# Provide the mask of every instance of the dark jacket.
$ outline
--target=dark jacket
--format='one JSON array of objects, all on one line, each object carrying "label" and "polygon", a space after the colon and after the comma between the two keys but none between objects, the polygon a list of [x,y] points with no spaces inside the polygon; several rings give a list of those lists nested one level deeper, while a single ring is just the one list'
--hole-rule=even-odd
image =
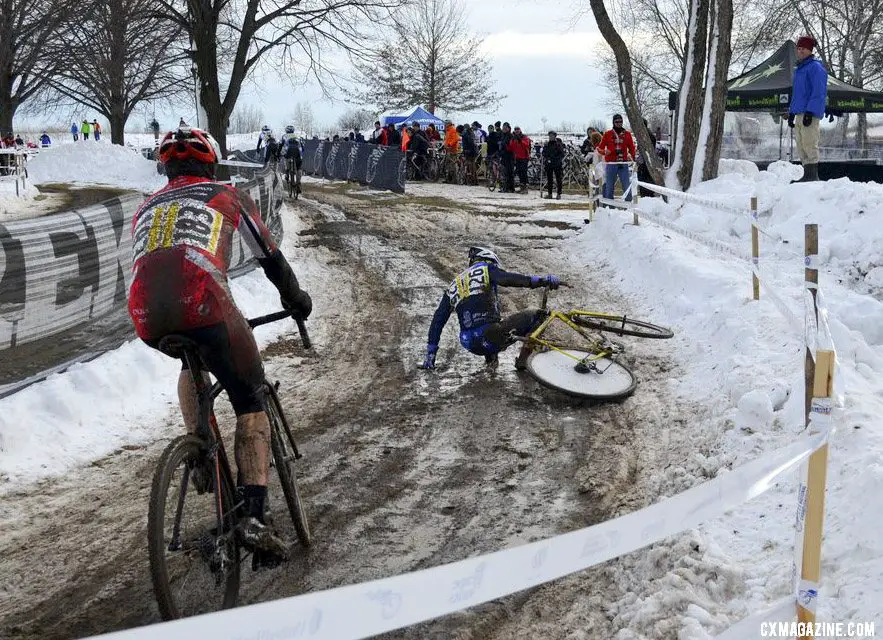
[{"label": "dark jacket", "polygon": [[417,130],[412,135],[408,143],[408,150],[411,151],[417,155],[427,155],[430,142],[423,130]]},{"label": "dark jacket", "polygon": [[400,146],[402,138],[401,134],[398,130],[394,129],[387,129],[387,146]]},{"label": "dark jacket", "polygon": [[551,140],[543,146],[543,156],[545,163],[554,167],[561,167],[566,153],[565,148],[561,140],[556,138],[555,140]]},{"label": "dark jacket", "polygon": [[509,143],[513,140],[513,135],[511,132],[507,132],[503,131],[500,135],[499,148],[502,156],[510,158],[512,157],[512,153],[509,147]]},{"label": "dark jacket", "polygon": [[496,154],[499,150],[500,132],[495,130],[487,134],[486,138],[487,148],[487,155],[490,156]]}]

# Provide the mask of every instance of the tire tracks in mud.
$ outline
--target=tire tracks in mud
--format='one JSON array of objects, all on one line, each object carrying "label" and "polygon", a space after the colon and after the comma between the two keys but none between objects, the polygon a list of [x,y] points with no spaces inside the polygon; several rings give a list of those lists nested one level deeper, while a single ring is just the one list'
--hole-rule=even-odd
[{"label": "tire tracks in mud", "polygon": [[[621,300],[579,262],[559,252],[560,239],[575,231],[565,225],[535,224],[519,212],[427,211],[310,189],[295,211],[301,222],[293,262],[306,255],[324,265],[311,281],[298,273],[314,299],[323,330],[312,332],[316,349],[305,353],[295,335],[274,342],[264,352],[269,377],[282,380],[282,401],[304,456],[298,475],[314,534],[314,545],[276,572],[244,572],[240,604],[259,602],[425,568],[587,526],[646,505],[635,489],[645,457],[639,445],[670,411],[654,383],[670,375],[666,358],[654,346],[630,349],[641,384],[636,395],[621,404],[593,405],[544,389],[528,376],[510,370],[514,354],[504,354],[496,370],[458,348],[453,317],[446,330],[435,375],[416,371],[433,309],[444,286],[463,264],[465,248],[475,238],[504,248],[506,266],[525,272],[554,272],[579,285],[560,297],[575,305],[589,289],[603,307],[619,308]],[[44,484],[17,500],[18,520],[38,520],[0,542],[0,574],[20,576],[18,583],[0,594],[0,636],[14,638],[72,638],[159,621],[149,580],[144,529],[150,480],[157,457],[178,428],[172,417],[153,445],[105,459],[77,477]],[[383,637],[387,638],[468,639],[613,637],[616,631],[605,605],[617,598],[608,563],[569,578]],[[507,290],[507,311],[536,304],[535,293]],[[217,407],[220,424],[232,424],[232,412],[224,402]],[[580,603],[563,624],[560,613]]]}]

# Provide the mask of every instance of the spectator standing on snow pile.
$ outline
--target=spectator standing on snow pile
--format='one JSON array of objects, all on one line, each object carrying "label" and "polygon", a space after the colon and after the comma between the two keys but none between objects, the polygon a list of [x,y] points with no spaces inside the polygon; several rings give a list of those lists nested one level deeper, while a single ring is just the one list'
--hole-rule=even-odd
[{"label": "spectator standing on snow pile", "polygon": [[528,190],[528,165],[531,154],[531,142],[529,138],[523,134],[520,128],[516,126],[514,130],[513,136],[508,145],[508,149],[512,152],[516,171],[518,175],[520,183],[520,193],[526,194]]},{"label": "spectator standing on snow pile", "polygon": [[72,123],[72,125],[70,131],[72,135],[73,139],[74,142],[78,141],[79,137],[79,128],[76,123]]},{"label": "spectator standing on snow pile", "polygon": [[97,120],[98,119],[94,119],[92,123],[92,128],[94,135],[95,141],[99,141],[101,136],[101,127]]},{"label": "spectator standing on snow pile", "polygon": [[548,198],[552,199],[553,179],[555,179],[556,185],[556,199],[560,200],[562,192],[563,162],[566,153],[563,143],[557,136],[556,131],[549,131],[549,140],[544,146],[542,151],[546,178],[546,182]]},{"label": "spectator standing on snow pile", "polygon": [[631,132],[623,128],[623,117],[619,114],[615,114],[613,118],[613,128],[605,133],[599,146],[599,151],[604,154],[604,160],[606,164],[603,198],[613,199],[616,180],[620,180],[626,201],[632,201],[632,194],[629,190],[630,184],[629,163],[635,159],[636,149]]},{"label": "spectator standing on snow pile", "polygon": [[43,131],[40,140],[40,147],[45,148],[50,147],[52,143],[50,137],[45,130]]},{"label": "spectator standing on snow pile", "polygon": [[88,140],[91,127],[89,122],[84,119],[81,124],[80,131],[83,137],[83,141]]},{"label": "spectator standing on snow pile", "polygon": [[14,139],[14,145],[16,148],[20,148],[25,146],[25,141],[21,136],[20,134],[17,134]]},{"label": "spectator standing on snow pile", "polygon": [[823,64],[813,55],[813,49],[816,45],[815,39],[808,35],[798,38],[796,51],[798,62],[793,75],[791,103],[789,107],[788,126],[795,129],[795,135],[799,156],[804,169],[802,182],[818,180],[819,145],[820,134],[819,129],[820,120],[824,116],[827,92],[827,71]]}]

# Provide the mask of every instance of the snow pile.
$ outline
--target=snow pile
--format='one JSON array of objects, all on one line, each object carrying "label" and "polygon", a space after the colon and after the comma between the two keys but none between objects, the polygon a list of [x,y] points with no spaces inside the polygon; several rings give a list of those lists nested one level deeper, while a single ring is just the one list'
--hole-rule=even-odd
[{"label": "snow pile", "polygon": [[[674,326],[682,358],[669,384],[671,392],[688,406],[700,405],[705,410],[685,417],[685,425],[659,437],[669,444],[645,479],[648,496],[671,495],[792,442],[803,432],[803,325],[793,326],[762,291],[760,302],[751,302],[750,265],[647,222],[638,227],[625,224],[630,213],[601,209],[587,230],[565,248],[596,265],[605,263],[635,307],[655,321]],[[803,224],[819,222],[820,250],[825,270],[820,277],[838,355],[838,384],[845,401],[835,418],[838,429],[831,441],[819,620],[870,622],[879,616],[883,575],[883,538],[879,533],[883,508],[883,309],[880,301],[857,290],[857,279],[844,277],[861,266],[865,289],[882,273],[870,265],[883,265],[883,226],[870,222],[871,212],[883,210],[883,186],[845,181],[787,184],[788,170],[775,164],[771,171],[755,173],[735,167],[717,179],[697,186],[692,192],[747,207],[751,195],[761,199],[761,221],[773,238],[763,235],[761,257],[764,279],[803,321]],[[658,637],[662,625],[681,640],[706,640],[772,601],[790,594],[797,475],[723,518],[703,524],[698,529],[624,559],[613,578],[628,597],[610,607],[621,629],[616,640]],[[667,204],[647,197],[640,204],[707,238],[748,249],[749,218],[694,204]]]},{"label": "snow pile", "polygon": [[162,187],[166,182],[165,178],[157,173],[156,164],[142,156],[138,151],[127,147],[91,141],[55,146],[40,152],[37,156],[30,160],[28,166],[30,178],[35,184],[52,183],[71,183],[100,184],[116,186],[121,188],[152,192]]},{"label": "snow pile", "polygon": [[16,182],[10,177],[8,178],[4,177],[0,182],[0,221],[4,216],[11,215],[18,215],[28,210],[33,204],[33,198],[40,193],[28,180],[23,192],[21,183],[19,181],[19,195],[16,194]]}]

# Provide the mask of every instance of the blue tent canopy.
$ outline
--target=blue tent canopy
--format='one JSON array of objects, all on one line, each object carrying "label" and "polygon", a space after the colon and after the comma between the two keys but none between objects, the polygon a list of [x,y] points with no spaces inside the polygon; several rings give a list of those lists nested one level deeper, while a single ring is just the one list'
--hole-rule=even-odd
[{"label": "blue tent canopy", "polygon": [[408,124],[415,122],[419,123],[423,127],[433,123],[438,128],[442,128],[444,124],[443,120],[425,110],[418,105],[410,115],[402,116],[396,115],[384,117],[383,125],[385,126],[392,123],[397,125],[401,123]]}]

